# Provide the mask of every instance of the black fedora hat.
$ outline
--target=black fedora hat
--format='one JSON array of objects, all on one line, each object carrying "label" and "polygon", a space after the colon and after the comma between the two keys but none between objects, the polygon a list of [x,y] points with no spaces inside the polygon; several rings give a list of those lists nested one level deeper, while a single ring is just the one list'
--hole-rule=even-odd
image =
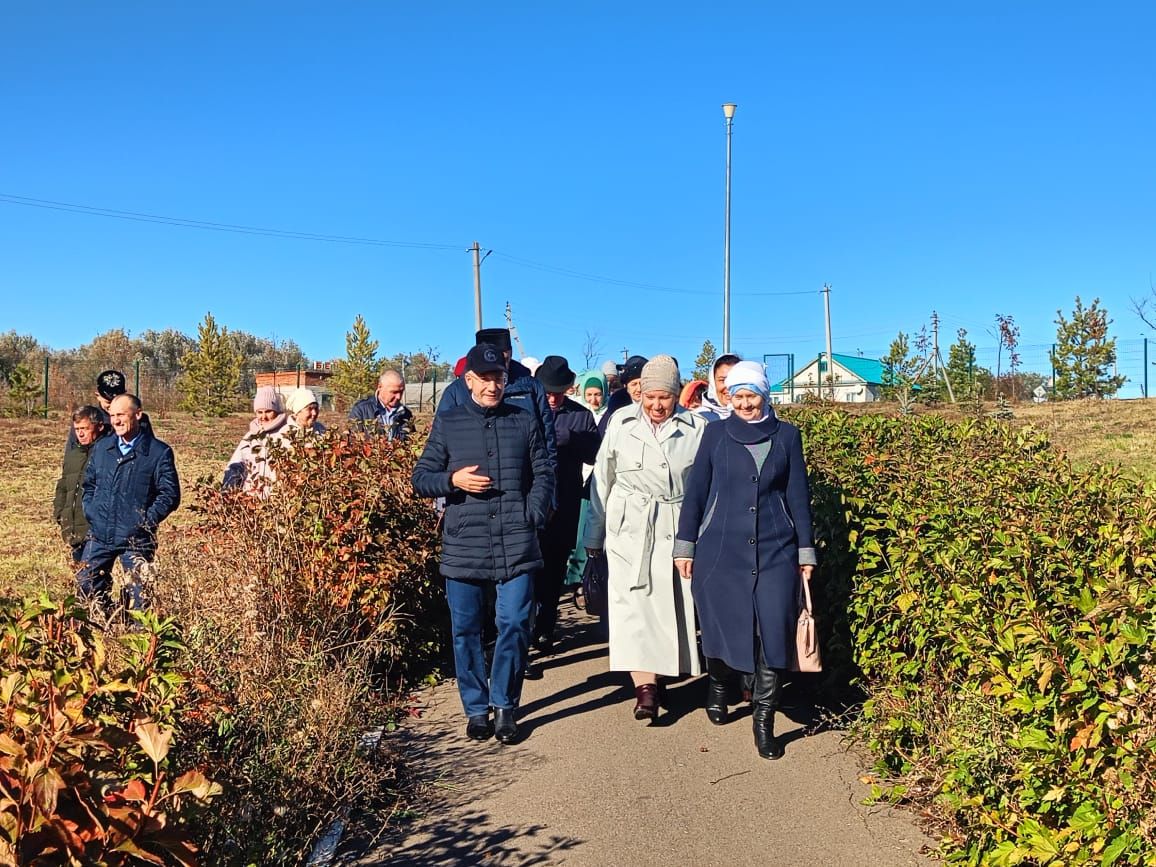
[{"label": "black fedora hat", "polygon": [[536,371],[535,376],[546,391],[556,393],[565,392],[574,385],[576,375],[570,368],[566,358],[556,355],[548,355],[542,362]]}]

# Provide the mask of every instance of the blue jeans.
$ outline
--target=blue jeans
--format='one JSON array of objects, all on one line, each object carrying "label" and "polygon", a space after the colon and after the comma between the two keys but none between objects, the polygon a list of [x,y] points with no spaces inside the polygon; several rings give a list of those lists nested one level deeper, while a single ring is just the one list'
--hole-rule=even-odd
[{"label": "blue jeans", "polygon": [[446,596],[451,616],[455,670],[465,715],[473,717],[487,714],[490,707],[512,709],[518,707],[528,650],[534,596],[532,575],[526,574],[500,582],[496,586],[495,618],[497,634],[491,670],[487,679],[483,645],[483,627],[486,610],[486,586],[492,582],[446,579]]},{"label": "blue jeans", "polygon": [[77,573],[78,590],[82,599],[92,601],[107,614],[111,611],[112,569],[118,558],[129,581],[126,590],[126,608],[140,610],[146,608],[141,581],[142,573],[155,557],[155,547],[146,545],[136,546],[113,546],[90,537],[85,544],[80,557],[80,567]]}]

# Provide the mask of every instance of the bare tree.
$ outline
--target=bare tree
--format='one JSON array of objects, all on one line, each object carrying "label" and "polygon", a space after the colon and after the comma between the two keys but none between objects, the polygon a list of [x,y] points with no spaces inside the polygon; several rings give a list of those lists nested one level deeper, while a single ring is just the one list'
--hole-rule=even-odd
[{"label": "bare tree", "polygon": [[591,369],[593,365],[601,354],[601,342],[598,333],[594,332],[586,331],[583,347],[583,353],[585,364],[585,369]]},{"label": "bare tree", "polygon": [[1148,297],[1132,298],[1131,300],[1133,311],[1148,327],[1156,329],[1156,285],[1150,280],[1150,291]]}]

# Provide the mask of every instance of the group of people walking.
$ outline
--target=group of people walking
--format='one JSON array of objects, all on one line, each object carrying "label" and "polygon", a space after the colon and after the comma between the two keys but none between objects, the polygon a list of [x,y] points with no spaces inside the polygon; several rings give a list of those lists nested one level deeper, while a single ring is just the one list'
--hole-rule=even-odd
[{"label": "group of people walking", "polygon": [[[518,740],[516,714],[532,648],[544,656],[553,651],[561,592],[576,568],[605,569],[610,669],[627,673],[634,690],[633,717],[651,721],[661,713],[667,679],[708,673],[707,717],[714,725],[729,722],[729,703],[740,679],[749,688],[756,748],[767,759],[784,754],[773,727],[784,672],[793,667],[800,592],[816,565],[807,476],[799,430],[775,416],[763,366],[728,355],[716,360],[709,379],[684,383],[672,356],[639,357],[576,374],[562,356],[548,356],[531,368],[514,360],[507,329],[484,329],[459,366],[460,375],[445,390],[411,481],[418,496],[436,499],[443,514],[441,565],[451,617],[455,670],[470,739]],[[53,511],[74,559],[81,594],[106,614],[113,608],[111,571],[118,559],[129,579],[122,603],[128,608],[144,606],[140,579],[155,557],[157,527],[181,502],[173,450],[154,436],[148,417],[118,371],[104,371],[97,379],[98,404],[75,410]],[[277,481],[270,453],[322,432],[317,396],[307,387],[283,393],[268,387],[256,390],[253,421],[225,467],[223,486],[264,498]],[[403,442],[414,428],[400,373],[383,371],[372,394],[354,404],[348,419],[351,429]]]},{"label": "group of people walking", "polygon": [[[750,686],[755,745],[763,758],[780,758],[784,746],[773,730],[783,673],[793,667],[801,582],[809,582],[816,560],[812,536],[809,489],[799,430],[775,416],[763,366],[727,355],[715,362],[710,380],[687,392],[672,356],[631,357],[621,366],[575,375],[564,358],[548,355],[534,371],[513,360],[508,331],[484,329],[439,405],[427,444],[412,474],[417,494],[444,500],[442,567],[451,616],[456,673],[470,739],[518,740],[516,713],[531,646],[551,653],[560,594],[573,552],[606,567],[610,669],[628,673],[634,690],[634,718],[651,721],[661,713],[664,678],[701,675],[700,642],[708,677],[707,718],[716,725],[728,722],[732,689],[741,678]],[[487,671],[485,637],[490,615],[497,632]]]}]

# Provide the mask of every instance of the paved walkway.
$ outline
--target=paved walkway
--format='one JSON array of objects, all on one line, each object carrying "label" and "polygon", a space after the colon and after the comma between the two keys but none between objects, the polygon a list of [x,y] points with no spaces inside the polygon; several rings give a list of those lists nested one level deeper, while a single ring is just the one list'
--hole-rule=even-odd
[{"label": "paved walkway", "polygon": [[593,622],[568,607],[558,654],[543,661],[544,679],[525,683],[520,726],[526,736],[515,746],[468,742],[455,682],[446,683],[424,694],[425,712],[399,735],[413,770],[431,786],[431,798],[422,815],[354,863],[369,867],[380,865],[629,865],[635,867],[690,865],[852,865],[892,867],[933,863],[917,853],[928,842],[903,811],[861,806],[866,793],[855,758],[844,750],[838,731],[804,734],[809,715],[789,705],[777,731],[789,731],[786,757],[776,762],[761,760],[754,749],[748,708],[724,728],[711,726],[702,710],[706,679],[687,681],[669,688],[671,710],[651,726],[632,718],[633,701],[619,674],[606,671],[605,645],[598,642]]}]

